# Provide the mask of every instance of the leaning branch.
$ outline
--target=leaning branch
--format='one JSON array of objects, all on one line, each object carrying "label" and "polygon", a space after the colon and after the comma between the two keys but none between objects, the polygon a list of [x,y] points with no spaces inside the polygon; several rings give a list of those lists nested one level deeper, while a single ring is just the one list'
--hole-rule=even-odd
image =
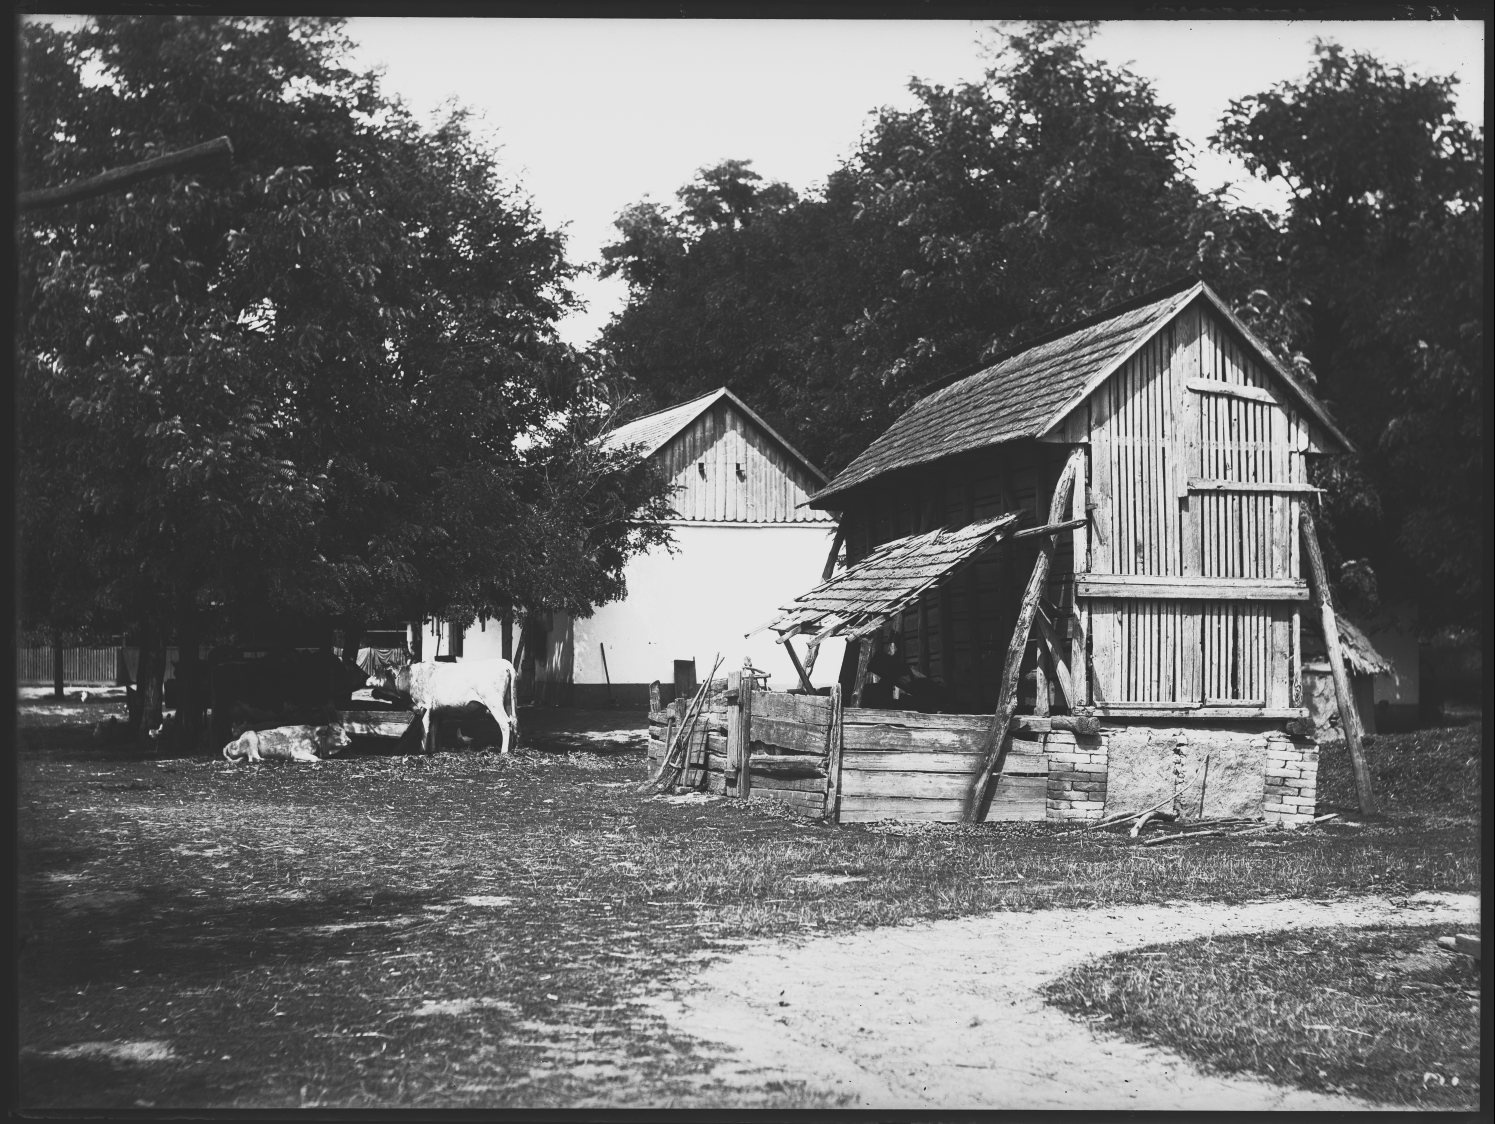
[{"label": "leaning branch", "polygon": [[106,171],[96,176],[57,187],[21,192],[18,198],[18,209],[23,212],[60,206],[104,195],[159,176],[211,165],[221,160],[231,160],[233,149],[228,137],[224,136],[185,149],[155,157],[139,163]]}]

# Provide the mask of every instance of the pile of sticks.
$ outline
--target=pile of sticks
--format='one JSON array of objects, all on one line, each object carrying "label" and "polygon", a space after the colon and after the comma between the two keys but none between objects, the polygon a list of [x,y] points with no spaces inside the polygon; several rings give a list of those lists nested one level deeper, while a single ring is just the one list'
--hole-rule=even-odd
[{"label": "pile of sticks", "polygon": [[719,655],[715,659],[710,673],[700,685],[691,701],[678,733],[663,755],[657,772],[639,787],[639,792],[652,793],[663,793],[674,787],[684,771],[689,754],[690,740],[700,714],[703,710],[713,682],[722,661]]}]

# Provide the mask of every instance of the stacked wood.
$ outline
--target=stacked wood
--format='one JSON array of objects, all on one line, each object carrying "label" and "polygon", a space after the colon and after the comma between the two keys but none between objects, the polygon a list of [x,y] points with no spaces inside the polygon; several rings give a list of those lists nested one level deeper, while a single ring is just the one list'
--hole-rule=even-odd
[{"label": "stacked wood", "polygon": [[[714,752],[719,759],[724,752],[727,719],[726,680],[713,680],[707,687],[705,697],[685,745],[685,757],[677,787],[721,792],[720,775],[714,788],[711,782],[711,757]],[[649,714],[648,764],[651,775],[658,770],[660,760],[675,737],[684,727],[692,699],[680,698]],[[716,767],[719,775],[721,767],[719,760]]]}]

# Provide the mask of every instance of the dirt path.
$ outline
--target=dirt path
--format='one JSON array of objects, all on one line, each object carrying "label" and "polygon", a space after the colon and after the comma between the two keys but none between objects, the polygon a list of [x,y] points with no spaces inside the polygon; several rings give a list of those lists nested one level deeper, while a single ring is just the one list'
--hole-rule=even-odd
[{"label": "dirt path", "polygon": [[766,943],[747,947],[689,981],[689,991],[651,1002],[675,1030],[719,1045],[713,1079],[744,1091],[746,1103],[770,1081],[804,1082],[811,1088],[850,1096],[851,1107],[886,1109],[1360,1109],[1378,1106],[1246,1079],[1206,1075],[1177,1055],[1096,1031],[1044,1004],[1037,992],[1044,983],[1086,958],[1150,944],[1267,930],[1474,921],[1480,912],[1474,895],[1417,895],[1409,899],[1358,898],[1332,902],[1277,901],[1231,905],[1189,902],[1102,910],[1050,910],[911,925],[814,940],[794,948]]}]

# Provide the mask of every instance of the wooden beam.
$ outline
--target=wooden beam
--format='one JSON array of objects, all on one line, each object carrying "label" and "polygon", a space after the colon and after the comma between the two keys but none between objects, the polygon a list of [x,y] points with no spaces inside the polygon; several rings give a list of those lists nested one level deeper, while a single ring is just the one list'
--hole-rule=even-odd
[{"label": "wooden beam", "polygon": [[1283,494],[1317,494],[1322,490],[1310,484],[1293,482],[1251,481],[1190,477],[1187,482],[1188,492],[1227,492]]},{"label": "wooden beam", "polygon": [[[1017,623],[1008,647],[996,712],[982,749],[986,763],[969,790],[965,810],[965,819],[978,822],[984,819],[989,803],[989,793],[995,779],[999,778],[1004,761],[1008,730],[1016,707],[1018,678],[1028,636],[1031,630],[1039,599],[1044,590],[1055,547],[1054,537],[1048,536],[1043,539],[1019,608]],[[1082,468],[1085,454],[1084,449],[1077,447],[1072,452],[1060,476],[1051,499],[1050,523],[1058,523],[1068,506],[1072,490]]]},{"label": "wooden beam", "polygon": [[21,192],[18,197],[18,210],[25,212],[69,204],[115,192],[137,183],[171,173],[197,168],[232,158],[232,145],[227,137],[223,136],[191,147],[159,156],[134,164],[106,171],[96,176],[58,187]]},{"label": "wooden beam", "polygon": [[1077,576],[1076,591],[1078,597],[1094,599],[1132,598],[1173,600],[1177,599],[1249,601],[1305,601],[1311,599],[1307,582],[1291,579],[1241,579],[1213,577],[1126,575]]},{"label": "wooden beam", "polygon": [[1252,401],[1278,405],[1278,399],[1268,390],[1252,386],[1229,383],[1218,380],[1191,377],[1185,382],[1190,391],[1228,396]]},{"label": "wooden beam", "polygon": [[1342,729],[1351,755],[1360,810],[1363,815],[1378,815],[1378,806],[1373,790],[1371,775],[1364,754],[1362,728],[1343,658],[1338,628],[1320,545],[1312,513],[1305,503],[1301,511],[1300,526],[1309,566],[1309,577],[1315,606],[1319,609],[1323,634],[1335,687]]},{"label": "wooden beam", "polygon": [[868,669],[869,662],[875,645],[881,641],[881,628],[872,633],[858,638],[857,668],[853,686],[851,706],[860,707]]},{"label": "wooden beam", "polygon": [[826,777],[826,763],[823,758],[804,756],[781,756],[758,753],[749,755],[748,762],[749,768],[767,775],[786,776]]},{"label": "wooden beam", "polygon": [[831,686],[832,720],[829,735],[827,766],[827,781],[822,814],[826,822],[837,823],[838,801],[840,787],[844,737],[844,725],[841,687],[839,683]]},{"label": "wooden beam", "polygon": [[748,673],[745,665],[739,691],[738,716],[735,763],[736,767],[736,795],[740,798],[748,798],[750,787],[749,763],[751,739],[752,696],[756,687],[756,679]]},{"label": "wooden beam", "polygon": [[845,526],[844,522],[838,522],[831,548],[822,572],[822,582],[830,580],[833,575],[837,559],[845,538]]},{"label": "wooden beam", "polygon": [[1055,672],[1055,679],[1067,708],[1072,709],[1077,705],[1070,669],[1062,653],[1062,641],[1051,624],[1040,610],[1035,617],[1039,634]]},{"label": "wooden beam", "polygon": [[814,690],[805,668],[799,658],[789,637],[784,635],[780,641],[794,666],[802,687],[807,694],[813,694]]},{"label": "wooden beam", "polygon": [[1270,720],[1303,718],[1308,712],[1304,707],[1284,707],[1228,705],[1203,705],[1187,706],[1170,703],[1123,702],[1114,705],[1098,704],[1092,708],[1096,715],[1107,717],[1221,719],[1255,719]]},{"label": "wooden beam", "polygon": [[1052,522],[1042,526],[1024,529],[1013,533],[1010,537],[1014,539],[1019,539],[1044,535],[1053,535],[1066,530],[1073,530],[1086,525],[1088,521],[1086,517],[1078,517],[1058,522]]}]

